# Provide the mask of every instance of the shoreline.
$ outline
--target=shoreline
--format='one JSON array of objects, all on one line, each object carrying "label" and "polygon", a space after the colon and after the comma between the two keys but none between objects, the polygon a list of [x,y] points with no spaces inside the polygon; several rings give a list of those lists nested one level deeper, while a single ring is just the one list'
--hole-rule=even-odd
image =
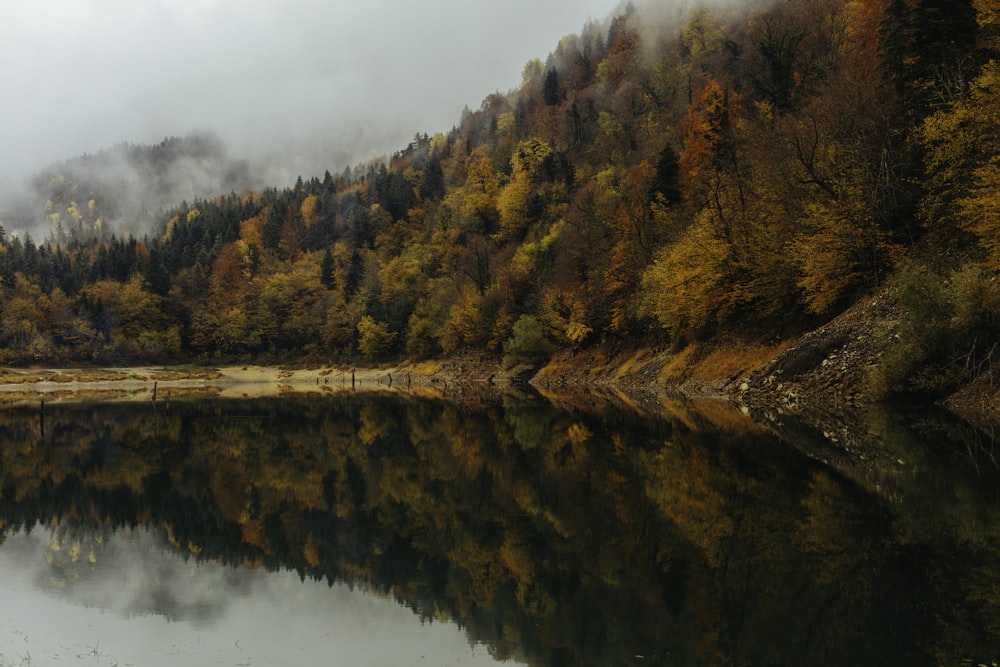
[{"label": "shoreline", "polygon": [[235,365],[214,367],[170,366],[136,366],[108,368],[54,368],[0,369],[0,399],[14,402],[39,400],[65,402],[103,399],[145,401],[183,396],[206,395],[236,398],[254,398],[280,395],[289,392],[331,392],[343,390],[392,389],[417,383],[427,384],[427,376],[414,371],[413,367],[369,368],[343,368],[330,365],[295,368],[280,366]]},{"label": "shoreline", "polygon": [[[567,355],[540,369],[503,371],[498,360],[483,355],[427,362],[404,362],[382,367],[356,367],[332,365],[277,366],[241,365],[211,367],[189,366],[139,366],[112,368],[0,368],[0,407],[85,403],[166,403],[172,400],[223,399],[249,399],[374,392],[397,392],[472,405],[514,394],[533,394],[561,409],[600,413],[623,408],[647,416],[669,416],[695,428],[713,428],[732,432],[769,431],[808,457],[821,462],[872,490],[904,468],[898,447],[887,446],[879,413],[890,414],[893,406],[867,400],[854,392],[844,395],[843,384],[831,381],[829,363],[807,364],[807,368],[823,376],[792,372],[806,351],[811,358],[850,357],[854,370],[866,366],[871,356],[855,351],[846,356],[842,345],[822,346],[824,354],[816,355],[817,342],[807,335],[766,363],[730,375],[699,376],[694,362],[678,373],[675,354],[662,351],[631,352],[628,357],[596,355],[592,350],[581,356]],[[988,419],[972,420],[961,411],[948,410],[955,418],[986,432],[994,432]],[[823,340],[845,340],[835,326],[823,332]],[[837,367],[839,379],[857,380],[857,373]]]},{"label": "shoreline", "polygon": [[[559,353],[542,366],[504,369],[496,356],[480,353],[427,361],[402,360],[391,364],[366,366],[314,363],[270,365],[232,363],[217,366],[152,364],[118,367],[0,368],[0,402],[113,400],[118,401],[146,401],[175,396],[214,396],[224,398],[259,398],[294,393],[418,389],[430,396],[462,401],[521,389],[570,403],[598,398],[642,407],[643,411],[662,411],[665,407],[706,401],[722,404],[760,426],[787,416],[825,426],[839,421],[854,422],[854,413],[893,408],[870,394],[867,376],[883,353],[888,333],[898,328],[899,312],[890,296],[884,293],[869,297],[822,326],[794,338],[764,344],[730,339],[691,344],[680,350],[622,347],[613,343]],[[961,420],[995,433],[1000,425],[1000,392],[984,378],[939,401],[928,401],[927,406],[942,406]]]}]

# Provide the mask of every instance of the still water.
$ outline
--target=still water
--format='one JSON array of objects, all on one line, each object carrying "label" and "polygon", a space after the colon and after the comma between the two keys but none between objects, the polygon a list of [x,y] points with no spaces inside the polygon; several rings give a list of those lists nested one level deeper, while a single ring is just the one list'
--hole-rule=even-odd
[{"label": "still water", "polygon": [[817,461],[823,433],[797,428],[793,443],[722,409],[637,412],[601,401],[556,405],[536,397],[498,397],[460,404],[401,394],[360,394],[244,400],[203,399],[159,404],[70,404],[3,408],[0,416],[0,665],[591,665],[990,665],[1000,658],[1000,479],[988,437],[931,415],[871,415],[863,425],[879,455],[862,464]]},{"label": "still water", "polygon": [[293,572],[238,569],[212,562],[187,560],[172,551],[159,535],[147,529],[73,533],[58,535],[47,529],[9,537],[0,556],[2,610],[0,618],[0,665],[42,665],[69,664],[137,666],[240,665],[496,665],[484,646],[473,646],[456,625],[423,623],[410,611],[389,598],[335,583],[333,587],[302,579]]}]

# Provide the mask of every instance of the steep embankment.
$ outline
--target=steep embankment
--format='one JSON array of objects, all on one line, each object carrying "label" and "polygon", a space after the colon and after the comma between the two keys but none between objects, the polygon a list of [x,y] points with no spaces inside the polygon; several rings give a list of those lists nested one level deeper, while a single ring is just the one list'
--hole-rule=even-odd
[{"label": "steep embankment", "polygon": [[898,324],[899,310],[889,294],[883,292],[860,302],[825,325],[798,338],[776,343],[752,343],[736,339],[714,340],[689,346],[679,352],[644,349],[625,353],[601,348],[559,357],[536,374],[530,382],[539,386],[596,387],[613,387],[620,390],[680,394],[691,397],[709,397],[727,400],[752,410],[775,410],[797,413],[837,410],[870,403],[876,400],[869,388],[868,376]]},{"label": "steep embankment", "polygon": [[[766,363],[725,386],[724,395],[755,412],[779,410],[818,419],[826,417],[842,418],[856,409],[882,400],[872,382],[872,372],[886,348],[898,337],[902,311],[889,289],[875,295],[861,301],[827,324],[806,334]],[[1000,422],[1000,396],[990,375],[984,375],[958,388],[938,402],[960,417],[981,427],[995,429]]]},{"label": "steep embankment", "polygon": [[[776,344],[755,344],[744,341],[713,340],[676,352],[645,350],[617,354],[612,350],[591,350],[558,359],[539,371],[530,381],[538,387],[578,390],[607,390],[641,396],[721,399],[735,406],[759,424],[798,444],[809,443],[809,455],[845,467],[872,468],[873,462],[886,456],[873,414],[886,412],[873,377],[873,369],[900,332],[902,310],[890,290],[884,289],[875,295],[865,298],[828,323],[797,338]],[[1000,425],[1000,395],[985,376],[961,389],[940,403],[959,417],[988,432]]]},{"label": "steep embankment", "polygon": [[[898,334],[902,312],[892,292],[887,289],[865,298],[827,323],[799,337],[776,343],[756,343],[733,339],[717,339],[691,345],[678,352],[651,349],[623,350],[599,348],[561,355],[539,370],[529,381],[536,386],[582,389],[608,388],[620,391],[715,398],[729,401],[756,415],[770,411],[816,418],[824,415],[834,417],[883,401],[871,377],[879,359]],[[962,417],[975,421],[1000,423],[1000,396],[989,377],[980,377],[939,402]]]},{"label": "steep embankment", "polygon": [[837,412],[876,400],[870,389],[869,374],[898,325],[900,312],[889,293],[883,291],[858,303],[825,325],[804,335],[769,361],[726,387],[725,395],[753,409],[773,409],[778,407],[794,412],[826,413],[832,411]]}]

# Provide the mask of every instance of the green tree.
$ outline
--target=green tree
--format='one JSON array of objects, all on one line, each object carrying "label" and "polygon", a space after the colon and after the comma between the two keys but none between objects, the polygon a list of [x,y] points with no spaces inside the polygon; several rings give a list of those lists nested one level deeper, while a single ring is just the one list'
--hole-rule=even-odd
[{"label": "green tree", "polygon": [[322,285],[328,289],[333,289],[336,284],[335,275],[335,262],[330,247],[326,247],[324,251],[320,266],[320,278]]},{"label": "green tree", "polygon": [[548,335],[542,322],[532,315],[522,315],[514,325],[512,335],[504,343],[504,353],[503,363],[505,367],[512,368],[521,364],[536,365],[542,363],[555,351],[555,347]]}]

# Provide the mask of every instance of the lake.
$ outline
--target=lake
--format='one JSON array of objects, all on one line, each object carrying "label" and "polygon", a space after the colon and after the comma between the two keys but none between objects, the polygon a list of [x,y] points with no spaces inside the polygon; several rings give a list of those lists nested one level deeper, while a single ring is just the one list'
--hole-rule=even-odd
[{"label": "lake", "polygon": [[150,403],[9,404],[0,413],[0,665],[545,665],[993,665],[1000,659],[1000,480],[990,437],[943,415],[872,412],[859,418],[871,450],[851,460],[821,454],[835,436],[827,430],[790,423],[764,430],[721,404],[658,406],[653,410],[602,399],[552,400],[522,394],[450,401],[404,393],[360,392],[241,400],[207,398]]}]

